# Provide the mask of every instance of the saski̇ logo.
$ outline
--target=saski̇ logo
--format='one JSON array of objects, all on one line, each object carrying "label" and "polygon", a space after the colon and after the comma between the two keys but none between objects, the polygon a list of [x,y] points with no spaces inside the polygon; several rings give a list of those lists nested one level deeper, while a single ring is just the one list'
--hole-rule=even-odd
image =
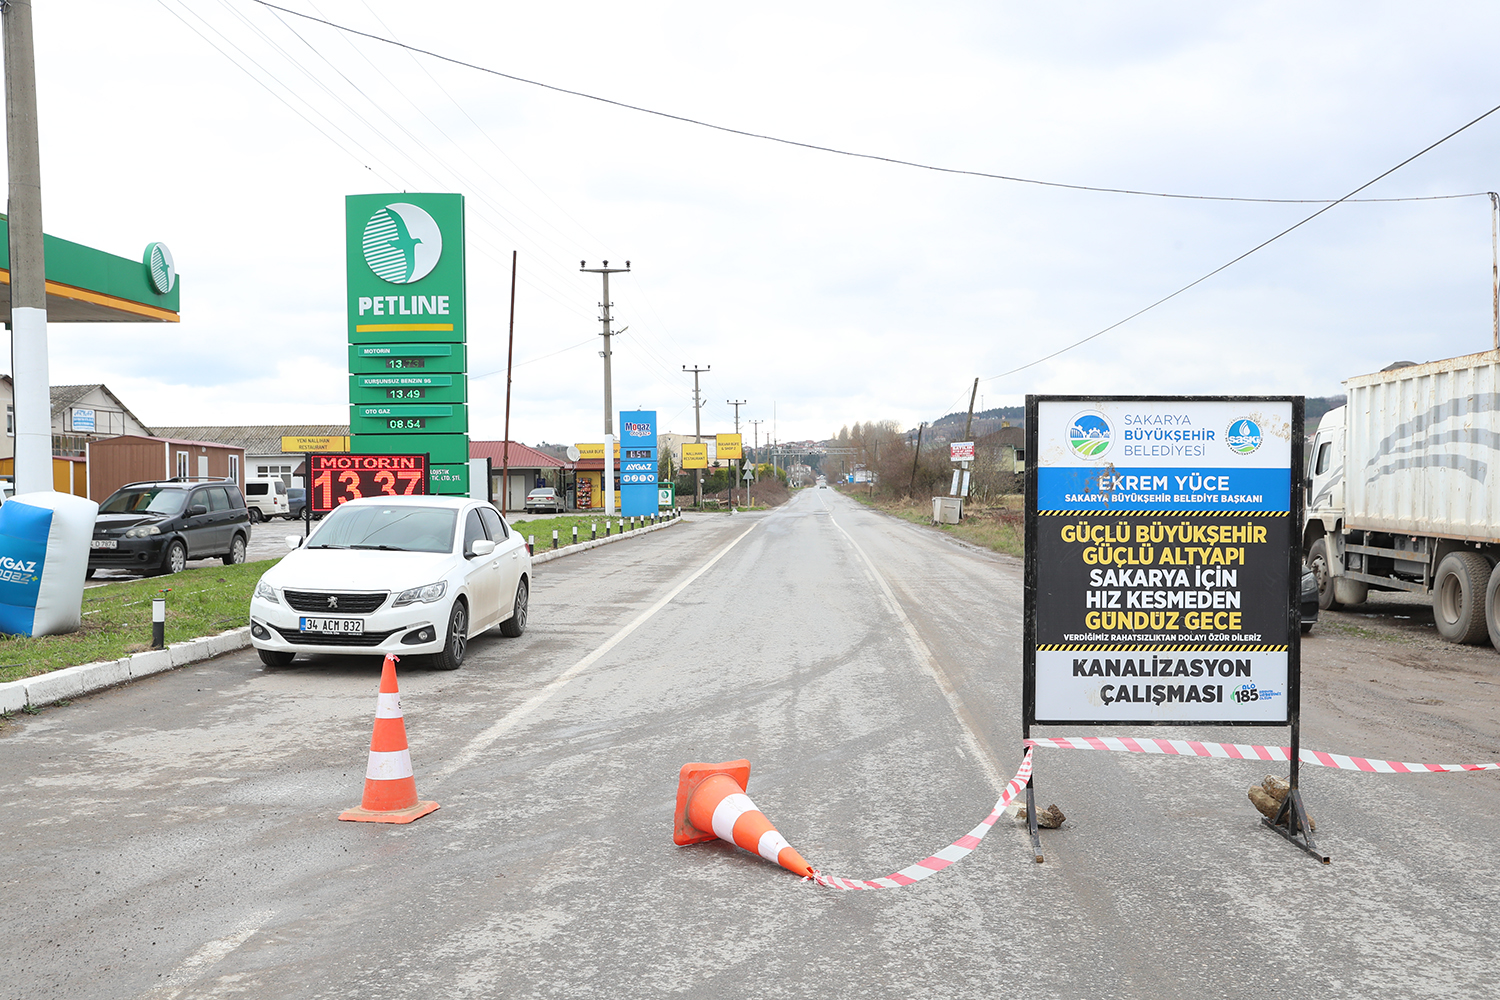
[{"label": "saski\u0307 logo", "polygon": [[436,221],[422,208],[406,203],[393,203],[376,211],[366,224],[362,238],[362,247],[365,260],[372,271],[383,280],[398,284],[412,283],[426,277],[439,261],[442,251],[442,236]]},{"label": "saski\u0307 logo", "polygon": [[1263,442],[1262,430],[1256,421],[1248,417],[1235,419],[1229,426],[1226,435],[1226,443],[1232,452],[1239,455],[1249,455],[1256,451]]},{"label": "saski\u0307 logo", "polygon": [[1095,411],[1085,411],[1074,417],[1068,432],[1070,446],[1078,456],[1088,459],[1096,458],[1107,452],[1112,442],[1112,426],[1104,415]]}]

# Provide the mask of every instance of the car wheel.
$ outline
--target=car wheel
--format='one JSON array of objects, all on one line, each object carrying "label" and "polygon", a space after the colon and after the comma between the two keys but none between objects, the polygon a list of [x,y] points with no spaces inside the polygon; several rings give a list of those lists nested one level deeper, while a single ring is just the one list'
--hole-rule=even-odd
[{"label": "car wheel", "polygon": [[1321,611],[1337,610],[1340,605],[1335,599],[1334,580],[1331,574],[1327,552],[1328,546],[1326,538],[1318,538],[1309,549],[1307,560],[1308,567],[1312,570],[1316,578],[1318,587],[1318,604]]},{"label": "car wheel", "polygon": [[1435,577],[1432,596],[1435,624],[1440,635],[1448,641],[1463,644],[1477,643],[1487,635],[1484,594],[1491,571],[1488,562],[1479,554],[1472,552],[1451,552],[1440,563]]},{"label": "car wheel", "polygon": [[1315,623],[1305,621],[1300,624],[1300,631],[1302,635],[1307,635],[1311,633]]},{"label": "car wheel", "polygon": [[451,610],[446,642],[442,651],[432,656],[432,666],[442,670],[455,670],[460,667],[466,651],[467,642],[468,608],[461,597],[455,601]]},{"label": "car wheel", "polygon": [[173,540],[168,546],[158,573],[163,574],[174,574],[183,571],[186,567],[186,546],[179,540]]},{"label": "car wheel", "polygon": [[283,667],[291,664],[295,656],[294,652],[259,649],[257,651],[263,664],[270,667]]},{"label": "car wheel", "polygon": [[516,638],[522,635],[526,627],[528,611],[529,590],[528,581],[524,577],[519,581],[516,593],[512,616],[500,624],[499,629],[501,635],[510,638]]},{"label": "car wheel", "polygon": [[258,507],[248,507],[248,513],[249,521],[253,524],[258,523],[263,519],[263,515],[261,511]]},{"label": "car wheel", "polygon": [[246,560],[246,544],[244,536],[236,534],[232,542],[230,550],[222,559],[224,565],[236,565],[243,564]]}]

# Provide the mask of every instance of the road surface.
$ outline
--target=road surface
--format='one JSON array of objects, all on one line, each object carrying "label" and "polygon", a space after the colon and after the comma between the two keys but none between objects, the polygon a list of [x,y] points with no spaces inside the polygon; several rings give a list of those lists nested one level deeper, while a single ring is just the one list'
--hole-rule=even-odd
[{"label": "road surface", "polygon": [[[1022,827],[1006,817],[969,858],[914,886],[849,894],[821,888],[721,842],[675,848],[670,832],[677,773],[683,762],[750,759],[750,797],[820,870],[856,878],[882,877],[946,846],[984,818],[1019,761],[1021,564],[867,510],[832,490],[807,490],[773,513],[691,517],[682,526],[538,566],[526,636],[478,638],[456,674],[402,665],[402,700],[420,794],[443,808],[407,827],[337,822],[360,797],[380,666],[376,660],[310,659],[276,671],[242,652],[10,721],[0,733],[1,997],[748,997],[1405,998],[1491,995],[1500,894],[1500,772],[1393,776],[1304,769],[1304,792],[1333,865],[1320,865],[1261,827],[1244,793],[1264,764],[1052,750],[1037,757],[1037,791],[1070,817],[1061,831],[1044,831],[1045,864],[1034,864]],[[1336,753],[1444,763],[1500,759],[1500,657],[1377,634],[1343,615],[1304,643],[1304,744]],[[1282,743],[1285,729],[1136,732],[1238,742]]]}]

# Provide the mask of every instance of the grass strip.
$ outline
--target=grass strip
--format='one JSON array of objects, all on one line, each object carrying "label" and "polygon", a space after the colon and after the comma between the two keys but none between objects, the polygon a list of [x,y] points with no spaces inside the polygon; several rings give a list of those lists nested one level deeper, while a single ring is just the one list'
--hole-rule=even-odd
[{"label": "grass strip", "polygon": [[[610,526],[611,536],[620,534],[620,520],[626,521],[626,530],[629,531],[629,518],[622,518],[617,514],[611,518],[606,518],[602,514],[593,516],[583,515],[563,515],[545,518],[538,518],[514,523],[510,526],[524,538],[535,537],[535,552],[539,554],[552,548],[552,530],[558,530],[558,549],[573,545],[572,529],[576,526],[578,530],[578,542],[591,541],[591,529],[597,527],[597,538],[605,538],[606,521]],[[643,523],[638,517],[636,527],[649,526],[649,519]]]},{"label": "grass strip", "polygon": [[1024,517],[1021,498],[1004,498],[1001,503],[985,506],[973,503],[965,503],[963,520],[957,525],[932,525],[931,503],[904,497],[895,500],[881,496],[871,497],[866,490],[852,489],[841,493],[866,505],[918,525],[941,531],[964,542],[1018,557],[1024,555]]},{"label": "grass strip", "polygon": [[0,634],[0,682],[35,676],[66,667],[115,659],[149,649],[152,635],[152,599],[168,587],[165,632],[167,644],[218,633],[247,624],[250,597],[259,578],[275,562],[263,561],[232,566],[214,566],[192,569],[170,576],[109,584],[84,590],[82,626],[73,633],[33,638]]}]

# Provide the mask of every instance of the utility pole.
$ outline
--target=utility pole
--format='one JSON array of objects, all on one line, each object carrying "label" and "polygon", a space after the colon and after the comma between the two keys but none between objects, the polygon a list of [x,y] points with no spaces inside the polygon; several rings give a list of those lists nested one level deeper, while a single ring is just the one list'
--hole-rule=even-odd
[{"label": "utility pole", "polygon": [[[730,400],[726,400],[726,404],[734,407],[734,418],[735,434],[739,436],[740,428],[739,407],[743,405],[747,405],[747,401],[742,400],[738,401]],[[741,440],[740,448],[741,446],[742,456],[739,463],[739,476],[742,481],[744,469],[743,444]],[[731,506],[733,503],[734,487],[732,483],[730,492]]]},{"label": "utility pole", "polygon": [[758,444],[758,433],[759,425],[765,422],[763,419],[748,419],[746,420],[754,426],[754,439],[755,443],[752,455],[752,463],[758,463],[759,459]]},{"label": "utility pole", "polygon": [[15,420],[14,487],[16,494],[53,490],[46,300],[34,53],[31,0],[9,0],[3,4],[3,40],[5,74],[12,363]]},{"label": "utility pole", "polygon": [[[695,439],[695,443],[701,444],[701,395],[699,389],[699,374],[711,370],[711,366],[706,366],[702,368],[682,366],[684,372],[691,371],[694,375]],[[702,504],[702,469],[695,469],[695,506],[701,510]]]},{"label": "utility pole", "polygon": [[602,352],[604,380],[604,454],[603,471],[604,513],[607,518],[614,514],[614,446],[611,361],[612,353],[610,344],[611,330],[611,303],[609,295],[609,275],[613,273],[629,273],[631,261],[627,260],[624,268],[609,268],[607,259],[600,268],[588,268],[585,261],[580,262],[580,270],[589,273],[600,273],[603,277],[603,300],[601,304],[601,321],[603,325],[604,348]]},{"label": "utility pole", "polygon": [[970,434],[974,409],[974,404],[977,393],[978,385],[980,380],[977,376],[974,381],[968,412],[963,439],[965,441],[971,441]]},{"label": "utility pole", "polygon": [[502,493],[501,514],[508,513],[508,497],[510,484],[508,466],[510,412],[513,360],[515,300],[518,251],[513,250],[513,259],[508,348],[504,440],[502,446]]},{"label": "utility pole", "polygon": [[911,479],[909,486],[908,495],[914,494],[914,486],[915,476],[917,472],[922,433],[925,428],[925,422],[920,422],[919,426],[914,453],[913,467]]}]

